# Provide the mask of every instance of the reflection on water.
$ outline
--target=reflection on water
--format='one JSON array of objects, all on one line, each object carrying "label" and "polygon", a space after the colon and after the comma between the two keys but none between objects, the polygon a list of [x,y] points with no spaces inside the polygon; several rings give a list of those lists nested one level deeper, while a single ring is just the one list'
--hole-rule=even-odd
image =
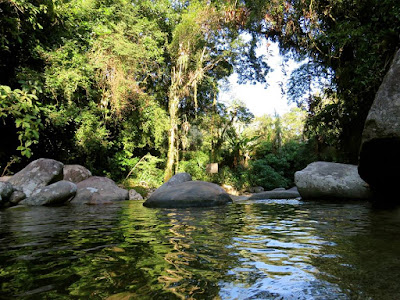
[{"label": "reflection on water", "polygon": [[116,205],[48,208],[44,207],[16,208],[0,211],[0,299],[190,299],[400,299],[400,210],[374,210],[365,204],[335,204],[304,202],[296,200],[259,201],[240,201],[225,207],[182,209],[151,209],[143,207],[141,202],[124,202]]}]

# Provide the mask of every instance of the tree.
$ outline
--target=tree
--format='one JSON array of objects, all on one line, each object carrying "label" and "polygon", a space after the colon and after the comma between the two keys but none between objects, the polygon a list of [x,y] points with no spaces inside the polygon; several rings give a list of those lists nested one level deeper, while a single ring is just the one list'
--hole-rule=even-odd
[{"label": "tree", "polygon": [[[271,40],[279,42],[281,52],[286,55],[291,56],[299,60],[307,59],[307,63],[303,65],[292,74],[289,94],[295,102],[305,106],[311,105],[327,92],[328,97],[334,92],[339,100],[337,109],[331,111],[342,111],[340,115],[332,115],[331,118],[338,118],[340,132],[337,145],[344,154],[343,161],[356,162],[364,122],[377,90],[388,68],[395,51],[399,44],[400,14],[400,8],[396,0],[345,0],[341,1],[327,0],[304,0],[300,1],[284,0],[269,1],[259,0],[246,0],[237,5],[243,5],[249,13],[245,23],[244,28],[253,33],[254,38],[260,38],[265,37]],[[321,80],[327,83],[330,89],[326,90],[324,84],[320,86],[318,95],[314,98],[313,84]]]},{"label": "tree", "polygon": [[[177,136],[179,122],[179,105],[183,102],[185,98],[192,98],[194,103],[194,108],[197,113],[198,106],[198,87],[207,76],[212,74],[217,75],[215,71],[221,68],[226,69],[231,64],[238,55],[239,37],[237,31],[232,31],[225,17],[226,15],[224,10],[208,1],[191,1],[189,6],[183,12],[182,19],[173,32],[173,38],[169,48],[171,54],[173,66],[171,73],[171,83],[168,94],[169,98],[169,113],[170,123],[168,147],[167,161],[164,181],[167,181],[173,174],[174,164],[176,164],[178,155]],[[211,80],[214,84],[209,86],[212,88],[220,77],[217,76]],[[226,72],[221,73],[226,76]]]}]

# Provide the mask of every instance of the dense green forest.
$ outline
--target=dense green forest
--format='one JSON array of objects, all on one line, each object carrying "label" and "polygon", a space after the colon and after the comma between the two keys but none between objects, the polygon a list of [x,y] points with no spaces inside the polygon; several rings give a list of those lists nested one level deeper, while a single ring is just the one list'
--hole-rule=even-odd
[{"label": "dense green forest", "polygon": [[[363,124],[376,92],[399,44],[400,20],[400,6],[397,0],[223,0],[215,1],[153,0],[43,0],[2,0],[0,4],[0,175],[12,174],[32,160],[41,157],[53,158],[62,162],[82,164],[98,175],[105,175],[129,185],[157,186],[177,172],[187,171],[195,178],[228,184],[240,189],[260,185],[267,189],[278,187],[290,187],[293,183],[293,173],[314,160],[323,160],[356,163]],[[300,62],[299,67],[291,73],[289,83],[284,89],[290,101],[297,104],[297,108],[286,114],[255,118],[239,100],[227,106],[217,101],[221,81],[234,72],[238,73],[240,82],[265,83],[269,68],[264,57],[256,55],[257,46],[265,39],[279,44],[282,55]],[[206,164],[219,163],[219,174],[206,174]],[[250,42],[243,40],[244,33],[251,37]]]}]

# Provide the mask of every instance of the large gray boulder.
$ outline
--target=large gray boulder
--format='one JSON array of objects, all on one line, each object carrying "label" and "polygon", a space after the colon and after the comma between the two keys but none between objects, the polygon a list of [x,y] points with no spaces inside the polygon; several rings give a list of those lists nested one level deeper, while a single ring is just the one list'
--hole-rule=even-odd
[{"label": "large gray boulder", "polygon": [[147,207],[179,208],[186,207],[199,207],[220,206],[232,201],[229,195],[219,186],[213,183],[200,181],[188,181],[180,183],[174,184],[167,187],[157,189],[144,203],[143,205]]},{"label": "large gray boulder", "polygon": [[302,198],[306,200],[309,199],[328,199],[335,200],[354,199],[367,199],[371,198],[371,192],[367,183],[361,179],[358,173],[356,165],[352,165],[319,161],[310,164],[304,169],[295,173],[295,183]]},{"label": "large gray boulder", "polygon": [[[400,69],[400,49],[395,56],[391,66],[382,83],[376,95],[372,106],[366,120],[362,137],[359,160],[359,174],[366,182],[370,184],[371,188],[379,193],[392,190],[393,193],[398,183],[398,177],[393,174],[397,174],[400,167]],[[395,195],[398,196],[396,190]]]},{"label": "large gray boulder", "polygon": [[287,190],[283,189],[279,189],[268,191],[253,194],[253,195],[249,197],[249,200],[273,199],[292,199],[300,197],[300,196],[299,192],[291,190]]},{"label": "large gray boulder", "polygon": [[77,186],[77,193],[70,203],[77,204],[109,204],[116,201],[127,200],[129,199],[129,195],[128,191],[117,186],[114,181],[108,178],[104,177],[92,176],[85,180],[78,183]]},{"label": "large gray boulder", "polygon": [[58,181],[63,180],[63,165],[61,162],[51,159],[40,158],[40,159],[34,161],[29,164],[23,169],[11,177],[8,181],[10,183],[14,186],[15,189],[21,189],[24,194],[28,197],[37,189]]},{"label": "large gray boulder", "polygon": [[18,203],[24,205],[34,206],[51,205],[60,205],[65,203],[69,200],[76,194],[77,188],[76,184],[71,182],[62,180],[47,186],[36,189],[31,195],[31,196]]},{"label": "large gray boulder", "polygon": [[63,170],[63,174],[64,180],[66,180],[74,183],[78,183],[92,176],[92,173],[86,168],[80,165],[74,164],[76,165],[65,165]]}]

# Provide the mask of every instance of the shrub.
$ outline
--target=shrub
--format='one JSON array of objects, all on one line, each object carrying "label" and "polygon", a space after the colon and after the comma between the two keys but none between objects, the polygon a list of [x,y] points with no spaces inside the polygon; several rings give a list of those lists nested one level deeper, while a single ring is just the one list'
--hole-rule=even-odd
[{"label": "shrub", "polygon": [[[140,186],[147,188],[158,188],[163,182],[163,177],[164,171],[159,166],[163,161],[163,160],[148,153],[139,160],[133,167],[130,171],[125,181],[123,182],[127,182],[131,185]],[[129,181],[126,180],[129,179]]]},{"label": "shrub", "polygon": [[270,190],[275,188],[280,187],[288,188],[291,182],[289,179],[285,178],[283,173],[276,170],[269,165],[268,164],[268,160],[262,159],[251,162],[251,166],[249,172],[249,180],[252,186],[262,186],[266,190]]},{"label": "shrub", "polygon": [[210,177],[206,172],[206,167],[209,160],[209,155],[201,151],[191,151],[184,154],[183,160],[179,162],[178,172],[186,172],[190,174],[194,180],[198,180],[209,181]]}]

